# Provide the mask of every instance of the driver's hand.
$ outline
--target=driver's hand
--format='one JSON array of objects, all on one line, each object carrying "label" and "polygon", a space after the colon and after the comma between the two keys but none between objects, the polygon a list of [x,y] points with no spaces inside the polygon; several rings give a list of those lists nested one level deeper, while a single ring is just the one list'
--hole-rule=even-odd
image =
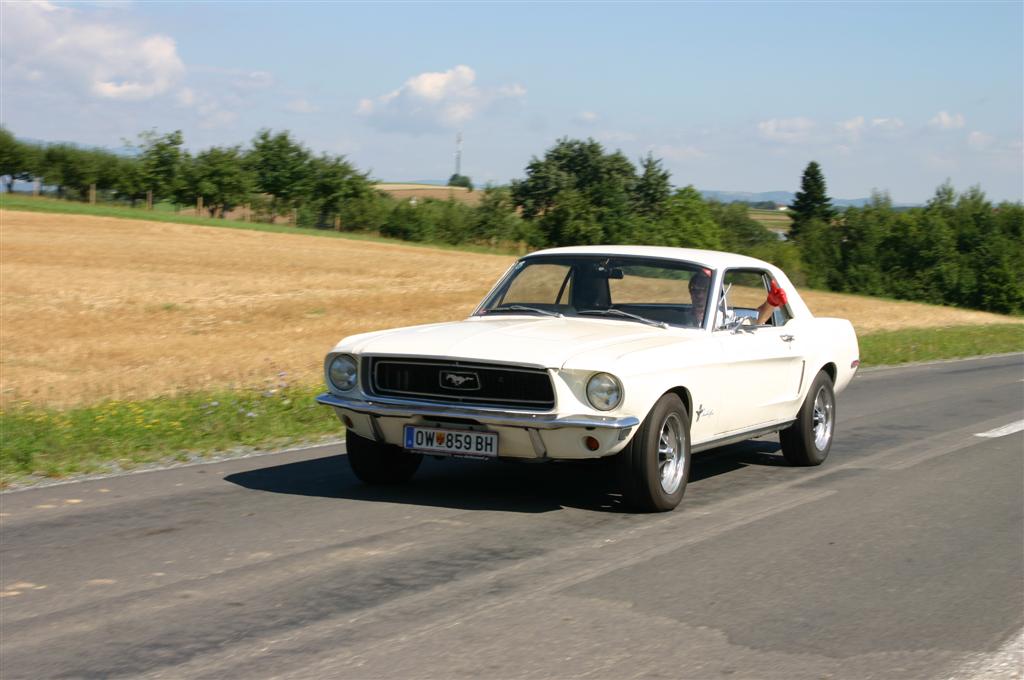
[{"label": "driver's hand", "polygon": [[774,278],[770,283],[770,287],[767,302],[774,307],[781,307],[787,303],[787,296],[784,290],[780,288]]}]

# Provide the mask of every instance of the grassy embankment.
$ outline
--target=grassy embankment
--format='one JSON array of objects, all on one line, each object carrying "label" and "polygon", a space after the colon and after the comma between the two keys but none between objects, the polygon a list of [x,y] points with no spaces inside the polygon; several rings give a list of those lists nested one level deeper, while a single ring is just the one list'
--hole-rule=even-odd
[{"label": "grassy embankment", "polygon": [[285,224],[274,224],[180,214],[167,204],[159,204],[152,210],[104,204],[91,204],[75,201],[45,197],[35,197],[18,194],[0,193],[0,209],[55,214],[79,215],[214,227],[271,233],[294,234],[298,233],[329,238],[386,243],[398,243],[413,247],[455,250],[478,253],[519,253],[519,248],[493,248],[485,246],[467,245],[454,246],[446,243],[419,243],[381,237],[375,233],[345,232],[326,229],[299,228]]},{"label": "grassy embankment", "polygon": [[[502,257],[433,252],[404,246],[303,239],[293,227],[270,227],[289,236],[180,228],[77,216],[57,221],[16,212],[2,214],[5,273],[3,351],[5,405],[0,412],[0,484],[131,467],[148,462],[182,460],[243,447],[272,447],[342,435],[341,427],[329,410],[313,403],[320,386],[318,359],[337,337],[367,329],[456,318],[466,313],[510,260]],[[1024,350],[1024,326],[1002,316],[805,290],[805,298],[818,314],[849,317],[859,330],[863,365],[871,366]],[[282,368],[290,385],[276,377]],[[125,210],[134,219],[143,211]]]}]

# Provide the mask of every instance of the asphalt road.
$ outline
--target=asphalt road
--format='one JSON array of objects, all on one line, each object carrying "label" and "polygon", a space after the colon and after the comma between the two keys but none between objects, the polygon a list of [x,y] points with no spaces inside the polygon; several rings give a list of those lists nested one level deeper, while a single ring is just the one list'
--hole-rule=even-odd
[{"label": "asphalt road", "polygon": [[864,372],[840,398],[837,437],[827,464],[810,470],[785,466],[774,439],[758,440],[697,456],[684,504],[672,514],[634,515],[621,512],[606,465],[530,465],[430,460],[410,486],[385,490],[364,487],[354,479],[338,446],[0,494],[0,679],[75,677],[321,678],[1017,678],[1024,672],[1020,634],[1024,621],[1024,432],[980,438],[977,434],[1024,420],[1024,355]]}]

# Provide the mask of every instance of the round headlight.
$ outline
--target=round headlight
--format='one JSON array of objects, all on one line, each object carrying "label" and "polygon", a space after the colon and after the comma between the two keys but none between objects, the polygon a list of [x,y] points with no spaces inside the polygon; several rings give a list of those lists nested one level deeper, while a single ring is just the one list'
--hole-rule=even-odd
[{"label": "round headlight", "polygon": [[347,391],[355,387],[357,380],[357,365],[355,359],[351,356],[342,354],[334,357],[330,362],[328,368],[328,379],[331,385],[336,389],[342,391]]},{"label": "round headlight", "polygon": [[593,407],[599,410],[605,411],[613,409],[620,404],[622,396],[622,387],[618,380],[612,375],[605,373],[597,373],[591,377],[587,384],[586,392],[588,400]]}]

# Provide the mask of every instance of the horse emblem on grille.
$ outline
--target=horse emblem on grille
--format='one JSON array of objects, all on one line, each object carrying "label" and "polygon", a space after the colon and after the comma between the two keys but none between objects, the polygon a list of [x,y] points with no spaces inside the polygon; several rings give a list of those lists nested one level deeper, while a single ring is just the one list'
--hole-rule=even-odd
[{"label": "horse emblem on grille", "polygon": [[480,383],[478,374],[474,372],[459,372],[442,370],[440,373],[440,383],[443,388],[461,390],[480,390]]}]

